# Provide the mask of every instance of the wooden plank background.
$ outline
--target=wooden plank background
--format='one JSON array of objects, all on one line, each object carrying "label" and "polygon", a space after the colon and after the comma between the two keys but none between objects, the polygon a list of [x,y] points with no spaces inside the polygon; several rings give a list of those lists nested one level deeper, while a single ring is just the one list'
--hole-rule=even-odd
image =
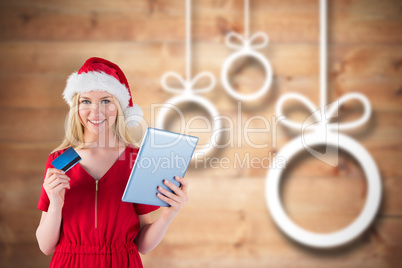
[{"label": "wooden plank background", "polygon": [[[219,82],[212,92],[202,95],[215,104],[221,115],[233,118],[233,130],[223,142],[234,141],[232,146],[216,150],[214,157],[222,162],[194,163],[186,175],[190,185],[190,201],[174,221],[162,243],[151,253],[142,257],[145,267],[391,267],[402,267],[402,165],[402,4],[399,0],[329,0],[329,94],[331,102],[349,92],[360,91],[370,99],[373,109],[372,119],[364,128],[349,134],[369,151],[379,168],[384,188],[380,211],[372,225],[362,236],[347,246],[331,250],[317,250],[301,246],[284,236],[272,221],[266,206],[264,186],[269,158],[297,134],[280,127],[275,134],[267,130],[263,120],[252,120],[250,127],[261,128],[262,133],[250,133],[247,138],[255,145],[268,145],[259,149],[249,143],[241,132],[250,118],[257,115],[272,123],[276,99],[287,92],[300,92],[318,105],[319,96],[318,33],[318,0],[250,0],[250,32],[263,31],[269,35],[269,45],[260,51],[272,64],[274,72],[273,84],[268,94],[252,104],[242,103],[239,117],[239,104],[226,93]],[[51,259],[40,252],[34,235],[41,215],[36,206],[39,195],[47,156],[62,140],[64,129],[63,125],[68,109],[61,96],[68,75],[77,70],[88,57],[95,56],[104,57],[120,65],[129,80],[135,102],[143,108],[147,124],[153,126],[150,104],[162,103],[172,96],[161,88],[160,78],[166,70],[185,74],[185,0],[114,0],[70,0],[0,0],[0,110],[3,122],[0,127],[0,267],[45,267]],[[282,189],[283,201],[291,218],[304,228],[318,232],[331,232],[346,226],[356,217],[364,204],[366,185],[362,169],[351,155],[341,152],[338,167],[329,167],[306,153],[288,165]],[[233,52],[224,45],[224,35],[231,30],[243,33],[243,0],[194,0],[192,13],[193,57],[193,74],[209,70],[219,79],[223,62]],[[245,58],[233,72],[232,81],[241,92],[252,92],[265,78],[257,62]],[[339,121],[348,121],[361,115],[361,106],[352,102],[342,106]],[[186,117],[205,113],[200,106],[186,110]],[[302,120],[306,115],[303,110],[289,109],[295,119]],[[248,158],[250,164],[242,167],[235,160]],[[267,161],[252,166],[251,159]],[[135,136],[141,137],[141,128],[135,128]],[[200,134],[202,143],[210,137]],[[173,123],[170,128],[177,131],[178,124]],[[200,121],[191,126],[203,127]]]}]

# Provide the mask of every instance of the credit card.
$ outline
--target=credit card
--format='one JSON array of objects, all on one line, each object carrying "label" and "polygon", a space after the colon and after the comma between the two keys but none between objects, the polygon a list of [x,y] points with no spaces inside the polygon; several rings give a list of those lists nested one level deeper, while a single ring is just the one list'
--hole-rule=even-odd
[{"label": "credit card", "polygon": [[53,166],[57,169],[58,169],[62,170],[66,172],[70,169],[82,159],[72,147],[71,147],[68,149],[58,157],[51,162]]}]

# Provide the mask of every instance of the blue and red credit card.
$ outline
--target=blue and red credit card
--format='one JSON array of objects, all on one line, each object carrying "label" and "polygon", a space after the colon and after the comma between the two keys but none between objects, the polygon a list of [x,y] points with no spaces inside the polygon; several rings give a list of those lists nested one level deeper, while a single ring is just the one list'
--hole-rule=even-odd
[{"label": "blue and red credit card", "polygon": [[52,165],[57,169],[58,169],[62,170],[66,172],[70,169],[80,161],[81,161],[81,158],[75,150],[71,147],[68,149],[58,157],[51,162]]}]

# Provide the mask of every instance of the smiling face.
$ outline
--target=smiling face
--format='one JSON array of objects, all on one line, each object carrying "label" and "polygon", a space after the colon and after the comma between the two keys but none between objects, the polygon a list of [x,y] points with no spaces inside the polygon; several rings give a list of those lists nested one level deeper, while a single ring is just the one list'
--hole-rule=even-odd
[{"label": "smiling face", "polygon": [[99,135],[105,132],[111,131],[116,120],[117,114],[117,110],[115,100],[111,94],[102,91],[98,92],[96,91],[92,91],[81,94],[79,100],[79,115],[81,123],[84,127],[84,133],[89,134]]}]

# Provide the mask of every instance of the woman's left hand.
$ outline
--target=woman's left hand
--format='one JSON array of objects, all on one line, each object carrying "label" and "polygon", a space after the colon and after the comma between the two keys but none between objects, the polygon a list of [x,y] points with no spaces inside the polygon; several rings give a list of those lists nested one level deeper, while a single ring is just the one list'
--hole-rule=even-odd
[{"label": "woman's left hand", "polygon": [[166,219],[173,219],[188,201],[187,191],[188,187],[188,182],[181,177],[176,176],[175,180],[181,183],[181,186],[179,187],[172,183],[167,180],[164,181],[164,184],[171,189],[173,193],[170,192],[161,187],[157,187],[160,193],[157,193],[158,197],[170,205],[170,207],[164,207],[162,214]]}]

